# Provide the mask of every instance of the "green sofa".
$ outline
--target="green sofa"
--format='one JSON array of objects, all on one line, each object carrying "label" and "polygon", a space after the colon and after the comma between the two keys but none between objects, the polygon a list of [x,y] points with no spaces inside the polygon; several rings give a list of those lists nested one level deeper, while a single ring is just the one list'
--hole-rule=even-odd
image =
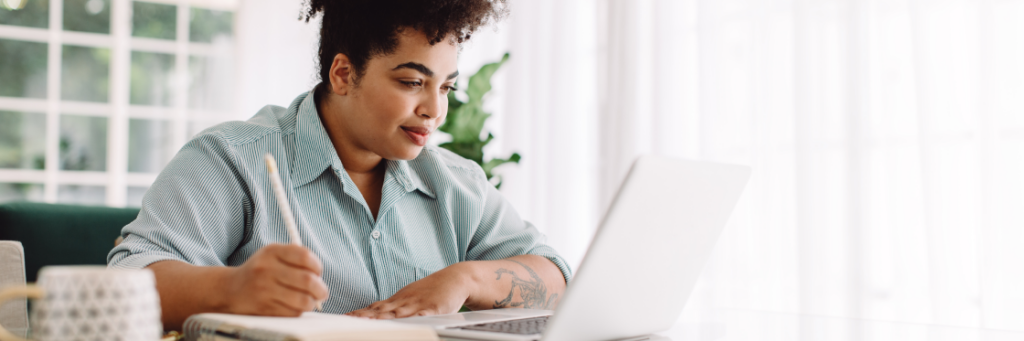
[{"label": "green sofa", "polygon": [[117,208],[20,202],[0,203],[0,240],[13,240],[20,241],[24,247],[26,280],[33,283],[40,268],[49,265],[105,265],[108,252],[113,248],[115,239],[119,236],[122,228],[136,218],[139,212],[139,208]]}]

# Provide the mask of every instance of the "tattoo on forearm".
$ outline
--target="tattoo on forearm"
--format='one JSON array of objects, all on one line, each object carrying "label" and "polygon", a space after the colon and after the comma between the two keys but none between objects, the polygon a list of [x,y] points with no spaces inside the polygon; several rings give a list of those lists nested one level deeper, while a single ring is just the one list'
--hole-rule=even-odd
[{"label": "tattoo on forearm", "polygon": [[[504,268],[499,268],[496,272],[497,276],[496,280],[501,280],[502,276],[506,274],[512,277],[512,286],[508,295],[505,299],[495,301],[493,308],[500,308],[515,307],[541,309],[551,309],[557,300],[559,294],[555,293],[549,296],[547,295],[547,287],[539,275],[528,266],[520,262],[513,260],[509,260],[522,266],[530,274],[531,280],[524,280],[517,276],[515,272]],[[513,297],[517,288],[519,288],[520,296],[523,300],[522,302],[512,302]]]}]

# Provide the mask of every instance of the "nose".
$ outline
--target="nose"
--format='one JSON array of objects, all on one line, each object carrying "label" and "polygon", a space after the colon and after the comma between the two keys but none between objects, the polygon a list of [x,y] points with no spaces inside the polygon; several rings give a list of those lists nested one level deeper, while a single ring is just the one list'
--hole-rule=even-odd
[{"label": "nose", "polygon": [[430,95],[426,95],[417,108],[415,113],[420,116],[429,119],[439,118],[447,109],[447,96],[442,94],[432,94]]}]

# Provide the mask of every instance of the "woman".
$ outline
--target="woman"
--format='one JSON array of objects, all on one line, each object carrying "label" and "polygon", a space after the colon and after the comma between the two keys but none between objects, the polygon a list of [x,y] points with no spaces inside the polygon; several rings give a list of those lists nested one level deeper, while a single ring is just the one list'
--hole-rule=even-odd
[{"label": "woman", "polygon": [[[446,150],[425,145],[430,134],[445,120],[448,93],[456,84],[458,48],[478,28],[505,16],[504,0],[368,1],[311,0],[305,20],[322,14],[319,58],[321,83],[310,92],[297,97],[287,109],[268,105],[248,121],[223,123],[198,134],[174,158],[146,194],[139,217],[123,229],[124,242],[112,250],[107,260],[111,267],[153,269],[161,299],[165,328],[177,330],[188,316],[203,311],[294,317],[323,303],[323,311],[375,318],[391,318],[456,312],[463,305],[475,310],[506,307],[554,308],[572,272],[533,226],[521,220],[506,200],[489,184],[479,166]],[[289,244],[262,159],[265,152],[275,155],[290,203],[295,210],[304,247]]]}]

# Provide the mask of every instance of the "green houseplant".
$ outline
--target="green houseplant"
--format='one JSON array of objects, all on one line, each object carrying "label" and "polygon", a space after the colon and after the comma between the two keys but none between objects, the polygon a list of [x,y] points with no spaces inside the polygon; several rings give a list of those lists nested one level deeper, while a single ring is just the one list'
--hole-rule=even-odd
[{"label": "green houseplant", "polygon": [[448,92],[448,112],[446,120],[438,129],[450,135],[451,141],[440,144],[439,146],[478,163],[483,169],[487,177],[496,187],[500,188],[501,182],[500,176],[496,176],[491,172],[496,167],[506,163],[518,163],[522,157],[516,152],[507,158],[494,158],[484,161],[483,148],[495,138],[490,132],[482,138],[484,124],[491,115],[483,110],[483,96],[491,90],[491,79],[493,75],[510,57],[507,52],[500,61],[484,65],[475,74],[471,76],[464,90],[467,100],[463,102],[457,98],[455,92]]}]

